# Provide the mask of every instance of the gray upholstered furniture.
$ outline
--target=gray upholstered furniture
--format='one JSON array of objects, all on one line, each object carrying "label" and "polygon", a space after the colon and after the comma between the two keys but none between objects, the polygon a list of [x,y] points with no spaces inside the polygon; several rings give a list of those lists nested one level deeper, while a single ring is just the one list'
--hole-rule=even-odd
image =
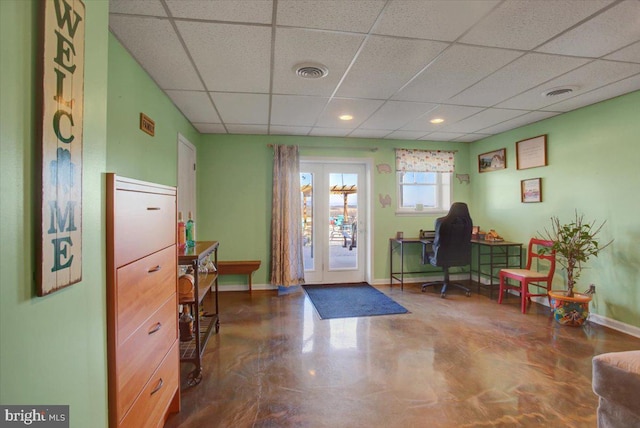
[{"label": "gray upholstered furniture", "polygon": [[598,416],[598,428],[617,428],[640,427],[640,350],[633,351],[606,353],[593,357],[593,390],[599,397]]}]

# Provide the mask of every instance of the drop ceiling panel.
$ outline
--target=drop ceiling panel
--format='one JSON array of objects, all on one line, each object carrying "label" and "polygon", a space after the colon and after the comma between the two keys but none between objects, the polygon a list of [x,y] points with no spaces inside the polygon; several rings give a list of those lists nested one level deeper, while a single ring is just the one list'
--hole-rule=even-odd
[{"label": "drop ceiling panel", "polygon": [[388,101],[360,126],[361,129],[366,129],[387,130],[387,133],[403,126],[414,119],[437,107],[437,104],[427,103],[406,102],[396,101]]},{"label": "drop ceiling panel", "polygon": [[[276,34],[274,74],[273,81],[273,91],[278,94],[287,94],[331,96],[364,39],[364,35],[325,32],[321,31],[286,28],[278,28]],[[297,76],[295,72],[296,65],[310,62],[319,63],[328,68],[328,75],[320,79],[305,79]]]},{"label": "drop ceiling panel", "polygon": [[[370,36],[366,41],[362,50],[341,85],[336,95],[343,97],[351,97],[381,99],[389,98],[443,50],[447,47],[447,43],[374,36]],[[379,60],[385,58],[384,62]]]},{"label": "drop ceiling panel", "polygon": [[640,75],[636,75],[606,86],[548,106],[549,111],[550,110],[565,112],[587,105],[599,102],[617,96],[640,90]]},{"label": "drop ceiling panel", "polygon": [[[484,110],[483,108],[462,106],[446,105],[441,105],[425,114],[413,120],[401,128],[402,130],[415,131],[433,132],[442,130],[444,127]],[[438,124],[433,124],[428,121],[436,117],[444,119],[445,122]]]},{"label": "drop ceiling panel", "polygon": [[[276,135],[343,136],[365,138],[442,139],[473,141],[632,91],[640,90],[640,0],[555,0],[551,1],[493,0],[202,0],[109,0],[111,32],[201,133],[270,133]],[[294,74],[297,64],[317,63],[328,68],[328,76],[318,79],[304,79]],[[563,99],[543,99],[538,93],[566,84],[580,87]],[[350,123],[337,120],[339,112],[356,116]],[[446,119],[441,125],[429,123],[436,115]]]},{"label": "drop ceiling panel", "polygon": [[273,125],[281,125],[296,126],[305,125],[310,127],[314,125],[327,104],[330,98],[317,97],[280,95],[274,95],[272,99],[271,122],[273,130]]},{"label": "drop ceiling panel", "polygon": [[193,123],[194,127],[201,133],[206,134],[226,134],[227,132],[223,124],[200,123]]},{"label": "drop ceiling panel", "polygon": [[595,12],[611,3],[611,0],[603,1],[570,0],[561,2],[551,1],[518,1],[504,2],[490,14],[461,38],[460,42],[515,49],[530,50],[543,43],[574,25]]},{"label": "drop ceiling panel", "polygon": [[417,140],[424,136],[425,136],[426,132],[422,131],[397,130],[387,135],[385,138],[386,139],[413,140]]},{"label": "drop ceiling panel", "polygon": [[393,131],[387,130],[383,130],[365,129],[359,128],[350,133],[348,137],[365,138],[384,138]]},{"label": "drop ceiling panel", "polygon": [[625,0],[599,15],[538,48],[537,50],[542,52],[589,57],[601,57],[629,44],[640,40],[640,3],[636,0]]},{"label": "drop ceiling panel", "polygon": [[140,64],[162,89],[204,90],[202,84],[196,72],[184,50],[173,28],[168,20],[148,17],[136,17],[120,15],[111,15],[109,23],[112,32],[132,54]]},{"label": "drop ceiling panel", "polygon": [[490,136],[490,134],[485,134],[474,133],[470,134],[467,134],[461,137],[456,138],[451,141],[462,142],[474,142]]},{"label": "drop ceiling panel", "polygon": [[387,0],[361,0],[355,1],[333,0],[314,1],[306,0],[278,0],[277,25],[300,27],[367,33],[375,21],[385,4]]},{"label": "drop ceiling panel", "polygon": [[638,63],[640,63],[640,41],[619,50],[605,57],[605,59],[624,61]]},{"label": "drop ceiling panel", "polygon": [[255,23],[270,24],[272,20],[272,11],[273,5],[271,0],[235,0],[231,1],[227,0],[166,0],[167,5],[174,17],[202,20],[224,21],[250,23]]},{"label": "drop ceiling panel", "polygon": [[459,45],[454,45],[445,51],[425,70],[410,83],[391,98],[399,100],[417,101],[426,100],[433,102],[445,102],[450,98],[522,55],[522,53],[510,50]]},{"label": "drop ceiling panel", "polygon": [[499,133],[545,119],[558,115],[560,113],[554,112],[535,111],[537,112],[530,112],[518,117],[484,129],[480,130],[482,134],[494,134]]},{"label": "drop ceiling panel", "polygon": [[519,58],[495,73],[449,100],[452,103],[467,105],[492,106],[555,77],[580,66],[589,61],[585,59],[532,53]]},{"label": "drop ceiling panel", "polygon": [[557,102],[562,101],[561,97],[543,96],[542,94],[553,88],[571,87],[575,90],[567,96],[565,98],[581,94],[616,81],[620,80],[635,74],[640,73],[640,64],[635,64],[600,60],[596,60],[533,89],[525,92],[498,105],[498,107],[509,108],[515,108],[533,110],[541,109]]},{"label": "drop ceiling panel", "polygon": [[269,133],[272,135],[307,135],[311,129],[311,127],[288,126],[272,125],[271,124]]},{"label": "drop ceiling panel", "polygon": [[450,125],[445,125],[442,129],[446,132],[472,133],[477,131],[517,117],[527,113],[526,111],[518,110],[512,110],[493,108],[489,108],[474,115]]},{"label": "drop ceiling panel", "polygon": [[465,135],[465,133],[459,133],[439,132],[434,132],[420,138],[420,140],[431,141],[450,141],[461,137]]},{"label": "drop ceiling panel", "polygon": [[209,91],[256,92],[268,93],[270,82],[270,67],[271,31],[269,27],[184,21],[180,21],[176,23],[188,49]]},{"label": "drop ceiling panel", "polygon": [[323,136],[342,137],[346,137],[351,131],[351,129],[329,128],[315,127],[310,131],[309,135],[314,136]]},{"label": "drop ceiling panel", "polygon": [[434,1],[396,0],[388,4],[381,18],[372,32],[377,34],[445,41],[454,41],[500,2],[498,1],[470,0],[456,1],[443,0]]},{"label": "drop ceiling panel", "polygon": [[127,0],[109,0],[109,13],[112,14],[118,13],[122,14],[143,15],[163,17],[167,16],[166,12],[160,1],[161,0],[139,0],[135,1]]},{"label": "drop ceiling panel", "polygon": [[268,125],[254,125],[232,124],[228,124],[227,127],[229,133],[236,134],[253,134],[268,135]]},{"label": "drop ceiling panel", "polygon": [[189,121],[203,123],[220,123],[221,121],[212,104],[207,93],[200,91],[187,91],[167,90],[166,93]]},{"label": "drop ceiling panel", "polygon": [[[335,98],[328,103],[326,108],[319,118],[315,126],[326,128],[346,128],[355,129],[383,104],[383,101],[373,100],[345,99]],[[348,121],[339,120],[339,115],[348,114],[353,116],[353,120]]]},{"label": "drop ceiling panel", "polygon": [[224,123],[229,124],[262,124],[266,125],[268,123],[269,101],[269,96],[265,94],[227,93],[212,93],[212,97],[215,104]]}]

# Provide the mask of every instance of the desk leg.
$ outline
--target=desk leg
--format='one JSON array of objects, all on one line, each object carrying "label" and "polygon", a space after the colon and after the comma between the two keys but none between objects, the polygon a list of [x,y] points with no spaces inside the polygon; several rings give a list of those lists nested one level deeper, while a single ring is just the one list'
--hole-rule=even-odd
[{"label": "desk leg", "polygon": [[389,242],[390,262],[390,288],[394,287],[393,286],[393,244],[391,240]]}]

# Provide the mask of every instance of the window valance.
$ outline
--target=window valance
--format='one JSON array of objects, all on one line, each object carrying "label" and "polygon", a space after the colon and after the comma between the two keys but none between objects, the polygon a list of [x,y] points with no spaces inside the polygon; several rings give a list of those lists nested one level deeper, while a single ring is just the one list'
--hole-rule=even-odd
[{"label": "window valance", "polygon": [[396,170],[404,172],[439,172],[452,173],[455,169],[455,151],[406,149],[396,149]]}]

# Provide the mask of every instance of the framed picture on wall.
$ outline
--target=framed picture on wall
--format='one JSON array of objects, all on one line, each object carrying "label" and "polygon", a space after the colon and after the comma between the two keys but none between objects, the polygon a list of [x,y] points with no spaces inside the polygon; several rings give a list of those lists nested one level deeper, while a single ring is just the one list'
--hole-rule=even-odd
[{"label": "framed picture on wall", "polygon": [[534,203],[542,201],[541,178],[533,178],[529,179],[521,180],[521,202],[526,203]]},{"label": "framed picture on wall", "polygon": [[538,167],[547,165],[547,134],[516,142],[516,161],[518,170]]},{"label": "framed picture on wall", "polygon": [[478,164],[479,172],[487,172],[499,170],[506,168],[506,149],[502,148],[494,151],[478,155]]}]

